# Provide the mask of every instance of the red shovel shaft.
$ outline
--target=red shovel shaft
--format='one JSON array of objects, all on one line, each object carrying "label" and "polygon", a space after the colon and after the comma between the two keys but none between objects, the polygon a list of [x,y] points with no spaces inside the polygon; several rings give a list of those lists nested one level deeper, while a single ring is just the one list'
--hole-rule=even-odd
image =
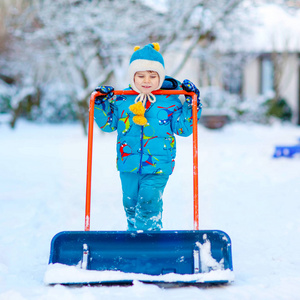
[{"label": "red shovel shaft", "polygon": [[[180,95],[178,94],[188,95],[192,96],[193,102],[192,100],[193,109],[192,107],[193,115],[193,177],[194,207],[194,230],[199,230],[199,218],[198,183],[198,151],[197,118],[197,95],[192,92],[187,92],[183,90],[160,90],[158,91],[154,91],[153,94],[158,95]],[[96,97],[102,95],[100,92],[92,92],[90,99],[89,114],[88,137],[88,144],[87,167],[86,197],[85,224],[85,231],[90,231],[90,221],[91,199],[91,188],[92,166],[93,135],[94,117],[94,103]],[[128,90],[117,90],[113,92],[116,95],[137,95],[136,91]]]}]

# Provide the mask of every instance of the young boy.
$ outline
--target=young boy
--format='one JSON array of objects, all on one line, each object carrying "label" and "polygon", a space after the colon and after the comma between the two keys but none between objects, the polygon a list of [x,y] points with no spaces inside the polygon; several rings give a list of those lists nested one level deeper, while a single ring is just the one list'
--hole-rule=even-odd
[{"label": "young boy", "polygon": [[[95,120],[97,124],[103,131],[110,132],[117,130],[117,167],[120,173],[123,195],[123,203],[127,218],[128,230],[160,230],[162,226],[162,212],[163,208],[162,197],[167,182],[174,169],[176,150],[175,134],[182,136],[189,136],[192,132],[192,112],[191,97],[187,96],[183,105],[177,95],[153,95],[152,92],[163,88],[167,88],[171,85],[173,89],[179,89],[178,81],[171,78],[166,78],[163,58],[159,52],[159,47],[157,43],[147,45],[143,48],[137,47],[130,60],[129,75],[131,83],[130,88],[136,91],[139,95],[121,96],[114,97],[112,87],[102,86],[95,89],[107,95],[95,98]],[[198,98],[198,119],[201,114],[201,106],[198,89],[190,81],[185,80],[181,86],[184,90],[197,92]]]}]

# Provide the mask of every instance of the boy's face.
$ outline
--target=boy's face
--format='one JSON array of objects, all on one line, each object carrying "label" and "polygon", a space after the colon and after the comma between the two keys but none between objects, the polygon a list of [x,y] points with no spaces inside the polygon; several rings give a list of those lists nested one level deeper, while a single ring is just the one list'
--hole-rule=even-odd
[{"label": "boy's face", "polygon": [[158,89],[160,81],[160,79],[158,73],[154,71],[139,71],[135,73],[134,78],[134,82],[136,87],[141,93],[148,94],[157,89]]}]

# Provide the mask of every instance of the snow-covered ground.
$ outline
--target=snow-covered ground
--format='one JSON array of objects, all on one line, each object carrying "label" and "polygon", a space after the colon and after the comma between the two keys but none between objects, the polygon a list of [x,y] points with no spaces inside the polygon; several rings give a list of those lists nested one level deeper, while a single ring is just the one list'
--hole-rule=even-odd
[{"label": "snow-covered ground", "polygon": [[[200,229],[219,229],[228,233],[232,240],[232,246],[235,281],[228,285],[207,288],[187,287],[163,289],[157,286],[134,282],[133,286],[125,287],[112,286],[82,287],[47,286],[42,282],[48,262],[51,238],[57,233],[64,230],[83,230],[84,218],[87,139],[83,134],[80,125],[38,125],[20,121],[14,131],[4,124],[0,124],[0,290],[0,299],[5,300],[96,299],[236,299],[292,299],[300,299],[300,217],[300,157],[273,159],[274,146],[282,144],[292,145],[297,143],[300,136],[300,127],[278,124],[271,126],[231,124],[218,131],[208,130],[199,125]],[[95,130],[91,230],[126,230],[126,223],[121,200],[121,192],[118,174],[115,168],[115,134],[103,134]],[[177,138],[178,150],[175,171],[170,178],[164,197],[164,229],[192,229],[192,138]]]}]

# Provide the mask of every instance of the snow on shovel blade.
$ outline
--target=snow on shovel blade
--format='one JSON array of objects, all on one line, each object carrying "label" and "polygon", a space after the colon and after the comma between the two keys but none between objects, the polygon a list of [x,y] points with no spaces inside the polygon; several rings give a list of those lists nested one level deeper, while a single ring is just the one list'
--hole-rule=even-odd
[{"label": "snow on shovel blade", "polygon": [[229,282],[233,280],[231,248],[231,242],[229,236],[222,231],[214,230],[196,230],[194,231],[132,231],[90,231],[86,232],[78,231],[69,231],[58,233],[52,240],[49,267],[44,280],[46,284],[76,284],[113,282],[118,283],[139,280],[145,282],[149,282],[216,283]]}]

